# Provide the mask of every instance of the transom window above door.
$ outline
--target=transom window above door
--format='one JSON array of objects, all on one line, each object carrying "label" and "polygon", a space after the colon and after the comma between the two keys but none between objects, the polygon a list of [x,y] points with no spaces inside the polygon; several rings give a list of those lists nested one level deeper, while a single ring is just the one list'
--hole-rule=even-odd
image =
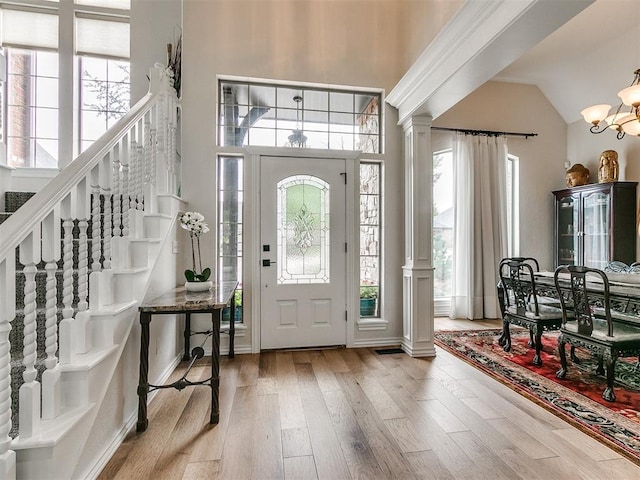
[{"label": "transom window above door", "polygon": [[219,95],[218,144],[222,146],[242,146],[246,145],[344,150],[358,150],[368,153],[382,153],[381,136],[381,93],[374,91],[356,91],[233,81],[221,80],[218,89]]}]

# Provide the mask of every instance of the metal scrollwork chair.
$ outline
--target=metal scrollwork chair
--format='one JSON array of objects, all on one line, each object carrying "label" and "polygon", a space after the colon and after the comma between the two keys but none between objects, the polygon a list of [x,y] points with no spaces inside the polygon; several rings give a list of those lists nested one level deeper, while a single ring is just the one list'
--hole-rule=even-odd
[{"label": "metal scrollwork chair", "polygon": [[[567,363],[564,344],[569,343],[572,347],[579,346],[587,349],[598,357],[597,374],[604,374],[603,362],[606,368],[607,385],[601,396],[608,401],[615,401],[614,386],[614,375],[615,365],[618,357],[636,356],[640,354],[640,325],[614,320],[611,309],[609,283],[606,273],[598,269],[581,266],[559,266],[554,273],[554,282],[560,296],[563,318],[558,344],[562,368],[555,374],[558,379],[565,379],[567,372]],[[568,273],[571,307],[561,292],[568,287],[561,285],[561,276]],[[594,277],[594,282],[588,285],[587,275]]]},{"label": "metal scrollwork chair", "polygon": [[562,323],[563,313],[556,298],[550,301],[545,297],[539,297],[536,285],[534,273],[540,270],[536,259],[528,257],[504,258],[499,264],[498,271],[500,280],[498,290],[503,318],[503,332],[498,342],[506,352],[511,349],[510,324],[518,325],[529,329],[530,335],[529,347],[535,347],[535,353],[532,363],[536,365],[541,365],[542,335],[545,330],[558,330]]}]

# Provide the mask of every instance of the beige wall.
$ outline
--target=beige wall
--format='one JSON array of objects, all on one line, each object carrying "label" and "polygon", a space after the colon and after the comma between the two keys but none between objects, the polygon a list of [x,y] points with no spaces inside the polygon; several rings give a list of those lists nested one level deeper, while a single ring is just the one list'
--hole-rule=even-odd
[{"label": "beige wall", "polygon": [[565,170],[563,166],[567,157],[566,138],[568,126],[536,86],[496,82],[488,82],[434,121],[434,126],[532,133],[539,134],[534,138],[507,137],[509,152],[520,158],[520,254],[538,258],[542,268],[549,269],[553,267],[553,197],[550,191],[565,187]]},{"label": "beige wall", "polygon": [[405,71],[412,65],[445,25],[446,25],[463,3],[463,0],[404,0],[403,4],[404,12],[405,36],[403,40],[405,44],[403,51],[403,66]]}]

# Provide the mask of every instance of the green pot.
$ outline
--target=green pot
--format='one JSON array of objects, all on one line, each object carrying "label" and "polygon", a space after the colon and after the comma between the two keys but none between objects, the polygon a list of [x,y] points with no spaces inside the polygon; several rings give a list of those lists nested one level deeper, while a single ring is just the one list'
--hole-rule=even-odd
[{"label": "green pot", "polygon": [[375,316],[376,312],[377,302],[377,298],[360,298],[360,317],[368,317]]}]

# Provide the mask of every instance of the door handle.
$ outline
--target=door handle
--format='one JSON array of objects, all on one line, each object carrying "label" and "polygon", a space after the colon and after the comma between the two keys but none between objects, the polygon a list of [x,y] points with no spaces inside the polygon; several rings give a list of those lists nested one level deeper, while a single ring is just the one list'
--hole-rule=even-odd
[{"label": "door handle", "polygon": [[262,266],[264,267],[268,267],[277,263],[268,259],[263,259],[262,262]]}]

